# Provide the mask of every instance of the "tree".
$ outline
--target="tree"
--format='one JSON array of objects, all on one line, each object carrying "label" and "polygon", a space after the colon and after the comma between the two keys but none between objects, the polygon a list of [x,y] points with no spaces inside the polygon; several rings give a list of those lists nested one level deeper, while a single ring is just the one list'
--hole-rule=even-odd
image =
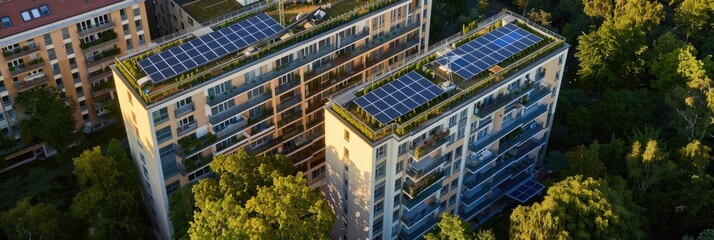
[{"label": "tree", "polygon": [[651,91],[644,89],[633,90],[623,89],[617,90],[608,90],[603,93],[600,101],[595,101],[592,106],[591,111],[598,114],[594,119],[594,132],[597,133],[596,139],[606,140],[611,134],[615,133],[617,137],[623,137],[623,134],[630,132],[634,129],[655,124],[659,115],[657,114],[660,107]]},{"label": "tree", "polygon": [[441,215],[441,218],[435,229],[423,237],[427,240],[461,240],[474,239],[474,234],[469,224],[457,216],[453,215],[449,213],[444,213],[446,214]]},{"label": "tree", "polygon": [[294,176],[281,177],[275,178],[272,186],[260,187],[256,196],[248,201],[245,206],[247,221],[242,222],[244,231],[254,239],[324,239],[334,223],[335,216],[321,192],[309,188],[305,180],[300,172]]},{"label": "tree", "polygon": [[42,167],[37,167],[32,169],[25,175],[17,175],[3,180],[0,184],[0,199],[4,200],[0,205],[0,209],[9,209],[13,207],[15,203],[25,198],[29,198],[32,201],[42,201],[48,204],[52,204],[57,206],[61,206],[65,204],[68,198],[63,192],[63,185],[58,182],[63,173],[61,169],[49,169]]},{"label": "tree", "polygon": [[711,148],[708,146],[703,144],[698,140],[693,140],[680,150],[683,162],[682,164],[684,168],[693,168],[699,171],[703,171],[707,169],[712,156],[711,155]]},{"label": "tree", "polygon": [[702,231],[696,239],[695,238],[691,236],[687,236],[683,237],[683,240],[709,240],[714,239],[714,229],[707,229],[703,231]]},{"label": "tree", "polygon": [[537,23],[544,26],[549,26],[551,22],[551,15],[550,13],[543,10],[539,10],[531,9],[527,16],[532,20]]},{"label": "tree", "polygon": [[686,39],[688,39],[690,35],[694,35],[708,24],[711,23],[711,15],[714,14],[714,3],[709,0],[683,0],[680,5],[675,8],[675,22],[679,25],[684,27],[686,34]]},{"label": "tree", "polygon": [[73,116],[75,108],[75,103],[71,100],[63,100],[61,96],[61,92],[55,88],[52,87],[48,88],[32,88],[26,91],[19,93],[15,100],[15,106],[30,117],[20,123],[22,129],[28,134],[45,142],[56,150],[61,158],[69,146],[77,141],[78,135],[76,134],[75,121]]},{"label": "tree", "polygon": [[600,159],[600,154],[601,148],[599,143],[596,141],[586,148],[583,144],[579,146],[574,150],[564,153],[568,163],[568,168],[560,173],[564,177],[576,175],[581,175],[585,177],[592,177],[596,178],[605,176],[605,166]]},{"label": "tree", "polygon": [[126,155],[118,152],[118,143],[115,139],[110,145],[106,155],[102,154],[99,147],[87,150],[74,160],[74,174],[77,178],[80,190],[74,198],[71,211],[75,217],[85,219],[89,222],[92,228],[91,237],[99,239],[111,239],[120,238],[141,239],[148,236],[148,232],[141,219],[142,206],[135,175],[132,167],[124,162],[128,162]]},{"label": "tree", "polygon": [[169,195],[169,211],[168,215],[171,221],[174,231],[174,239],[189,239],[188,235],[189,223],[193,218],[194,207],[192,199],[193,197],[191,191],[191,185],[187,185],[180,188]]},{"label": "tree", "polygon": [[54,205],[50,204],[39,203],[34,205],[30,203],[30,199],[26,198],[16,203],[18,204],[15,207],[0,215],[0,226],[9,239],[69,239],[67,232],[71,227],[67,218],[66,214],[57,209]]},{"label": "tree", "polygon": [[589,88],[600,90],[608,88],[625,88],[638,86],[642,84],[640,81],[641,75],[644,71],[645,61],[644,54],[648,48],[645,36],[645,31],[641,29],[633,27],[629,27],[617,28],[614,21],[605,21],[596,31],[580,36],[578,39],[577,51],[574,56],[580,61],[580,68],[578,74]]},{"label": "tree", "polygon": [[322,195],[309,189],[300,174],[293,176],[294,166],[292,162],[283,156],[252,156],[241,150],[231,155],[216,156],[210,166],[214,173],[218,174],[218,180],[210,179],[202,179],[192,189],[197,209],[189,228],[189,236],[193,239],[220,238],[228,239],[243,238],[254,238],[258,239],[275,238],[281,239],[290,238],[305,239],[322,238],[330,228],[334,220],[334,216]]},{"label": "tree", "polygon": [[645,144],[647,145],[643,147],[640,141],[635,141],[632,145],[632,150],[627,157],[627,176],[633,188],[645,192],[651,187],[657,184],[669,173],[673,171],[675,167],[673,163],[668,160],[668,156],[658,145],[656,140],[651,139]]},{"label": "tree", "polygon": [[636,211],[637,207],[631,200],[627,191],[610,187],[607,181],[602,179],[597,180],[580,176],[573,176],[565,179],[550,187],[547,194],[542,202],[535,203],[531,206],[517,206],[511,215],[511,225],[510,236],[514,239],[642,239],[644,235],[640,228],[640,220]]}]

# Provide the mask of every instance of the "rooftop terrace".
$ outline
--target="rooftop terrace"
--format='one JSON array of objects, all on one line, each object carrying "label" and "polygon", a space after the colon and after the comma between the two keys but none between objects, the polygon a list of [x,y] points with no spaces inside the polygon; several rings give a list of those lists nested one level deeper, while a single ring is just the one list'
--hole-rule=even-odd
[{"label": "rooftop terrace", "polygon": [[222,15],[227,13],[241,9],[243,6],[235,0],[197,0],[193,1],[187,0],[175,0],[176,3],[180,4],[185,11],[195,20],[201,22],[212,18],[216,16]]},{"label": "rooftop terrace", "polygon": [[[174,47],[183,45],[209,32],[217,31],[223,28],[230,27],[244,20],[262,13],[266,13],[278,22],[274,4],[264,4],[245,8],[238,13],[229,13],[230,17],[218,17],[222,21],[213,21],[205,28],[186,34],[182,35],[150,48],[128,54],[117,59],[117,68],[126,80],[142,98],[147,105],[155,103],[182,91],[192,88],[218,77],[229,74],[258,60],[285,50],[296,44],[316,37],[330,30],[369,14],[379,9],[400,3],[406,2],[406,0],[380,0],[374,1],[343,0],[323,5],[306,4],[286,6],[286,30],[242,49],[237,49],[235,54],[230,54],[199,66],[191,67],[176,76],[169,77],[159,82],[148,81],[147,74],[139,65],[139,61],[170,50]],[[326,16],[320,20],[313,18],[313,13],[319,9],[326,12]],[[299,20],[289,14],[298,16],[297,12],[305,13]],[[253,49],[253,51],[243,51],[247,49]],[[302,12],[308,10],[313,12]]]},{"label": "rooftop terrace", "polygon": [[[375,142],[393,134],[401,136],[429,123],[434,118],[459,107],[473,97],[492,91],[503,80],[536,62],[567,47],[562,37],[525,19],[518,15],[509,11],[505,11],[475,26],[473,30],[455,35],[444,41],[431,46],[429,51],[408,60],[404,66],[376,78],[370,83],[364,84],[332,98],[329,108],[369,139]],[[364,107],[363,96],[370,96],[372,91],[386,91],[391,93],[385,95],[399,95],[398,91],[388,89],[392,82],[412,72],[416,72],[446,92],[431,100],[423,102],[417,106],[409,106],[407,111],[402,111],[396,116],[388,118],[381,116],[383,111],[376,111]],[[390,102],[390,96],[382,96],[383,101]],[[383,123],[384,119],[392,119],[387,123]]]}]

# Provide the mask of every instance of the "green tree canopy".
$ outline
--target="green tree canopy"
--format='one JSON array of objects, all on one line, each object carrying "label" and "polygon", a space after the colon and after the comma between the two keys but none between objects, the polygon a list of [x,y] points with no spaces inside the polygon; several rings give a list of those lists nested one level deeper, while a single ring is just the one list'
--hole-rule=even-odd
[{"label": "green tree canopy", "polygon": [[463,240],[474,239],[474,233],[471,229],[470,225],[457,216],[453,215],[449,213],[446,213],[442,215],[441,214],[441,218],[436,228],[424,236],[426,240]]},{"label": "green tree canopy", "polygon": [[75,108],[75,103],[71,100],[63,100],[61,97],[61,92],[55,88],[51,87],[49,88],[32,88],[26,91],[19,93],[15,100],[15,106],[25,114],[29,114],[29,118],[21,121],[21,128],[24,132],[45,142],[55,149],[62,156],[66,149],[73,143],[77,142],[78,136],[75,132],[75,121],[73,116]]},{"label": "green tree canopy", "polygon": [[690,35],[696,35],[697,32],[703,30],[704,27],[711,23],[714,12],[714,3],[710,0],[683,0],[675,9],[675,21],[678,25],[683,26],[688,40]]},{"label": "green tree canopy", "polygon": [[659,183],[664,177],[664,176],[673,171],[675,167],[673,163],[668,160],[668,154],[662,149],[658,145],[656,140],[651,139],[643,146],[639,141],[635,141],[632,145],[632,150],[627,156],[627,172],[628,178],[633,188],[642,191],[646,191],[651,187]]},{"label": "green tree canopy", "polygon": [[134,170],[125,153],[118,153],[122,150],[118,141],[114,140],[109,145],[107,155],[103,155],[99,147],[87,150],[74,160],[74,174],[77,178],[80,190],[74,198],[71,210],[75,217],[88,220],[92,228],[91,237],[97,239],[143,239],[149,235],[140,215],[143,211]]},{"label": "green tree canopy", "polygon": [[68,231],[72,229],[71,222],[66,214],[57,209],[54,205],[50,204],[39,203],[34,205],[30,203],[30,199],[26,198],[16,203],[18,204],[15,207],[0,215],[0,227],[9,239],[69,239]]},{"label": "green tree canopy", "polygon": [[267,239],[314,239],[324,237],[333,224],[334,216],[322,194],[310,189],[300,174],[293,176],[294,166],[290,160],[278,155],[269,157],[249,155],[242,150],[231,155],[216,156],[209,167],[218,175],[218,179],[202,179],[192,189],[197,209],[194,214],[188,233],[191,239],[234,239],[238,238]]},{"label": "green tree canopy", "polygon": [[581,145],[575,149],[565,153],[565,156],[568,163],[568,168],[560,173],[565,177],[575,175],[582,175],[585,177],[591,177],[595,178],[604,177],[606,172],[604,163],[600,159],[600,154],[601,148],[599,143],[595,141],[588,147]]},{"label": "green tree canopy", "polygon": [[606,180],[597,180],[580,176],[571,176],[550,187],[547,194],[542,202],[535,203],[531,206],[517,206],[511,215],[511,227],[510,234],[512,239],[641,239],[645,234],[641,231],[640,220],[636,211],[637,207],[630,199],[626,191],[611,188]]}]

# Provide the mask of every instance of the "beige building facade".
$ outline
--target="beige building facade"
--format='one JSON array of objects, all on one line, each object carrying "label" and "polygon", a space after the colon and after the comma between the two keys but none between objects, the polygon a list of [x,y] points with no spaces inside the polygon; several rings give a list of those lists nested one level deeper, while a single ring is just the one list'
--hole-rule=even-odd
[{"label": "beige building facade", "polygon": [[[372,82],[359,85],[333,96],[325,108],[326,177],[324,191],[337,216],[331,239],[419,239],[436,225],[442,213],[455,214],[477,226],[515,202],[523,202],[543,190],[536,177],[542,162],[554,114],[568,47],[563,38],[511,12],[504,12],[478,24],[477,28],[466,34],[459,34],[434,45],[401,67],[386,74]],[[440,89],[436,98],[403,110],[404,114],[392,115],[391,110],[410,106],[407,99],[429,95],[420,89]],[[479,68],[474,62],[502,53],[504,59]],[[542,40],[528,47],[518,45],[527,34]],[[400,81],[421,87],[405,87]],[[510,51],[510,47],[525,48],[521,51]],[[462,72],[461,65],[472,74]],[[496,51],[483,51],[492,47]],[[384,112],[393,118],[385,118]]]},{"label": "beige building facade", "polygon": [[13,105],[15,97],[22,92],[32,88],[49,86],[57,88],[77,104],[74,115],[77,129],[86,133],[91,133],[115,121],[110,115],[107,107],[114,102],[115,96],[113,79],[109,66],[114,63],[114,57],[129,50],[147,45],[150,41],[144,1],[117,1],[96,2],[76,1],[5,1],[0,4],[0,17],[2,21],[0,28],[0,44],[3,54],[0,58],[0,93],[3,109],[0,115],[0,128],[7,137],[14,139],[18,142],[16,149],[5,153],[4,158],[8,160],[7,165],[13,167],[28,161],[53,155],[55,151],[42,143],[22,140],[19,123],[25,116],[21,116]]},{"label": "beige building facade", "polygon": [[[352,9],[315,5],[315,10],[299,20],[288,21],[288,31],[280,32],[233,54],[208,63],[189,72],[157,83],[137,66],[136,62],[206,35],[265,13],[248,10],[230,14],[237,19],[225,18],[226,22],[200,28],[193,32],[161,43],[156,47],[122,57],[113,69],[117,84],[117,92],[135,165],[143,175],[143,196],[155,217],[163,238],[171,238],[172,231],[168,213],[170,207],[168,201],[169,195],[178,188],[212,175],[208,165],[212,156],[231,153],[241,149],[253,154],[283,154],[292,160],[314,188],[322,186],[325,178],[323,108],[329,96],[356,84],[372,79],[374,75],[397,67],[407,59],[425,51],[428,40],[430,1],[389,0],[370,3],[343,1],[344,4],[358,4]],[[332,17],[323,19],[312,18],[318,7]],[[268,12],[269,16],[277,21],[275,12]]]}]

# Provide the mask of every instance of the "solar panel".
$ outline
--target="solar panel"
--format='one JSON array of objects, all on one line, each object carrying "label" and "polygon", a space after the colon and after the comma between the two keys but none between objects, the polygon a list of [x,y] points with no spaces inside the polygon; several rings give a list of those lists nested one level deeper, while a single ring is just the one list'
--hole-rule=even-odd
[{"label": "solar panel", "polygon": [[523,29],[512,24],[505,25],[484,35],[466,43],[439,58],[437,62],[466,80],[470,79],[480,73],[535,44],[543,39]]},{"label": "solar panel", "polygon": [[397,118],[434,99],[444,93],[445,91],[416,72],[413,71],[381,87],[376,89],[365,95],[354,100],[357,105],[366,111],[382,124],[386,124]]},{"label": "solar panel", "polygon": [[534,181],[536,180],[529,179],[509,192],[508,196],[522,203],[524,203],[537,194],[539,194],[545,187],[541,183]]},{"label": "solar panel", "polygon": [[285,29],[278,22],[266,14],[261,14],[249,18],[216,31],[202,36],[181,45],[170,48],[162,52],[139,61],[139,66],[144,70],[154,83],[160,82],[188,71],[194,68],[228,55],[255,43]]}]

